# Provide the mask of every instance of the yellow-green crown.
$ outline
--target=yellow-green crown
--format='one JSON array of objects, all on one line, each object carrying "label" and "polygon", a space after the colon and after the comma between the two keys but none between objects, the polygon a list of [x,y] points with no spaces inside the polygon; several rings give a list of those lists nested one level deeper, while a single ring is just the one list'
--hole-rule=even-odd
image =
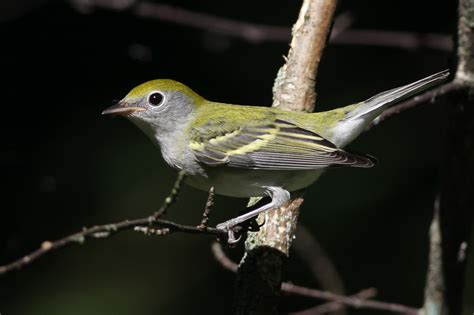
[{"label": "yellow-green crown", "polygon": [[198,103],[204,99],[190,88],[180,82],[169,79],[158,79],[154,80],[148,81],[139,85],[134,88],[126,95],[125,99],[134,99],[143,97],[154,91],[161,91],[165,92],[172,91],[180,92],[185,95],[191,98],[194,103]]}]

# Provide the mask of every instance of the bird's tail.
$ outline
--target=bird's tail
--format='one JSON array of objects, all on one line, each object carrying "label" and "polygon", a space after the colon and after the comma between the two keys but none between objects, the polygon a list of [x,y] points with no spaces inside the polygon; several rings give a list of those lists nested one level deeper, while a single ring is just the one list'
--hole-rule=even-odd
[{"label": "bird's tail", "polygon": [[407,85],[392,89],[378,94],[370,98],[363,102],[353,110],[346,114],[345,120],[351,120],[361,118],[369,114],[374,118],[381,114],[384,109],[409,97],[438,84],[449,76],[449,70],[444,70]]}]

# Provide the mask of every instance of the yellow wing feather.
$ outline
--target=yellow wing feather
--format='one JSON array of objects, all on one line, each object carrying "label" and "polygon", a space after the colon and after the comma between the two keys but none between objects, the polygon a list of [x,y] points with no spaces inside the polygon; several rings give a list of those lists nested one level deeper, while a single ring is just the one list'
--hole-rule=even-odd
[{"label": "yellow wing feather", "polygon": [[[272,123],[253,126],[237,127],[225,131],[221,129],[213,135],[208,133],[206,138],[193,139],[189,146],[194,152],[199,162],[205,165],[212,166],[226,165],[232,167],[259,169],[290,170],[299,169],[317,169],[331,166],[344,165],[359,167],[370,167],[374,165],[373,158],[353,154],[340,149],[330,142],[314,132],[280,119],[275,119]],[[199,129],[191,134],[202,134]]]}]

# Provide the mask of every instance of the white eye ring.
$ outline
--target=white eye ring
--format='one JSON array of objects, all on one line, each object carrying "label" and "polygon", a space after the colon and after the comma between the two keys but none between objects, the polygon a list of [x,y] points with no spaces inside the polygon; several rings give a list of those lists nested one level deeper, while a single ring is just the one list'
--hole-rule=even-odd
[{"label": "white eye ring", "polygon": [[152,106],[157,107],[162,105],[165,101],[165,95],[162,93],[158,91],[153,91],[155,92],[150,93],[148,97],[148,103]]}]

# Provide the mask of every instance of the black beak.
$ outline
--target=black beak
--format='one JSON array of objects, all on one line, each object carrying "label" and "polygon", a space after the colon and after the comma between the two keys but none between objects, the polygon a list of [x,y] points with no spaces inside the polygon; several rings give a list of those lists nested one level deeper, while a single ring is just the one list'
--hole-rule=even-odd
[{"label": "black beak", "polygon": [[116,104],[111,106],[103,111],[102,110],[102,115],[117,115],[126,116],[138,111],[145,111],[145,108],[141,107],[135,106],[135,104],[131,104],[123,101],[120,101]]}]

